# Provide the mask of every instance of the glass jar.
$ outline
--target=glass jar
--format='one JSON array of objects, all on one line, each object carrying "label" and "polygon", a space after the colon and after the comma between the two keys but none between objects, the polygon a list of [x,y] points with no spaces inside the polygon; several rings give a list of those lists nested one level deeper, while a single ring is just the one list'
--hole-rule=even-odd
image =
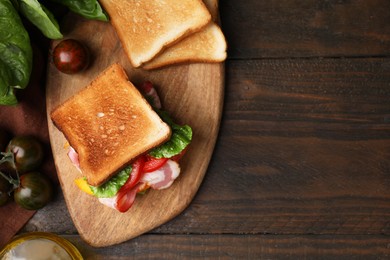
[{"label": "glass jar", "polygon": [[64,260],[82,260],[83,258],[77,248],[71,243],[69,241],[54,234],[42,232],[32,232],[17,236],[8,243],[0,252],[0,259],[4,260],[13,259],[27,259],[31,260],[36,259],[51,259],[55,260],[59,259]]}]

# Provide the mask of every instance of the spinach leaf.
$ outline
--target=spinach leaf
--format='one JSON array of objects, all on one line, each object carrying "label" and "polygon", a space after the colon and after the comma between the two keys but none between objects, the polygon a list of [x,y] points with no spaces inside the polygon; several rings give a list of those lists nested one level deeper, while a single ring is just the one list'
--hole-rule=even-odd
[{"label": "spinach leaf", "polygon": [[67,6],[71,11],[89,19],[94,19],[104,21],[108,21],[108,17],[102,8],[97,0],[50,0],[52,1]]},{"label": "spinach leaf", "polygon": [[[0,104],[16,104],[17,101],[13,91],[13,88],[7,88],[0,88]],[[10,82],[12,77],[12,73],[10,70],[3,61],[0,60],[0,86],[8,86],[8,82]]]},{"label": "spinach leaf", "polygon": [[32,66],[32,50],[29,36],[23,25],[21,20],[18,14],[10,0],[0,0],[0,78],[0,105],[15,105],[17,102],[14,92],[14,88],[25,88],[29,82]]},{"label": "spinach leaf", "polygon": [[18,0],[11,0],[12,3],[17,11],[19,10],[19,4]]},{"label": "spinach leaf", "polygon": [[94,195],[95,196],[99,198],[109,198],[115,196],[118,192],[120,188],[124,185],[129,177],[132,170],[132,166],[128,166],[122,170],[108,181],[100,186],[90,186],[92,191]]},{"label": "spinach leaf", "polygon": [[45,36],[51,39],[59,39],[63,37],[60,31],[59,26],[55,18],[51,12],[44,6],[40,4],[37,0],[20,0],[19,3],[20,12],[37,27],[38,27]]},{"label": "spinach leaf", "polygon": [[159,146],[153,149],[148,153],[155,158],[170,158],[178,154],[187,147],[187,145],[191,142],[192,138],[192,131],[191,127],[187,125],[181,126],[173,122],[173,121],[169,116],[167,112],[163,111],[155,110],[165,122],[170,126],[172,130],[172,134],[170,140]]}]

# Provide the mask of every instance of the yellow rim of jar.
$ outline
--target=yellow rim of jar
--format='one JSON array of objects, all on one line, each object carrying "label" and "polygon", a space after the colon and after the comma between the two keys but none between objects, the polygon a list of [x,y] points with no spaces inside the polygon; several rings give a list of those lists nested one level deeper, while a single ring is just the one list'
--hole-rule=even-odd
[{"label": "yellow rim of jar", "polygon": [[69,255],[73,260],[83,260],[83,258],[79,251],[72,243],[65,239],[57,235],[51,233],[41,232],[30,232],[32,233],[28,233],[15,236],[0,252],[0,258],[4,257],[5,254],[15,247],[23,242],[30,240],[39,239],[46,239],[50,240],[54,242],[63,248]]}]

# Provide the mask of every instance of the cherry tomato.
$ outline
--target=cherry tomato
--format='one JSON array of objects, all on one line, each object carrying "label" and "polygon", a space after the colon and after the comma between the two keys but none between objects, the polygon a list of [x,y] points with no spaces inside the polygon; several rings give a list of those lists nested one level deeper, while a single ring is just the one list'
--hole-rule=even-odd
[{"label": "cherry tomato", "polygon": [[164,165],[168,160],[168,158],[163,158],[159,159],[151,157],[148,157],[148,159],[145,163],[143,168],[143,172],[152,172],[158,169]]},{"label": "cherry tomato", "polygon": [[53,188],[51,183],[48,178],[44,175],[38,172],[30,172],[20,176],[20,186],[14,190],[14,199],[17,204],[26,209],[31,210],[37,210],[43,207],[52,199],[53,193]]},{"label": "cherry tomato", "polygon": [[89,53],[86,47],[78,41],[73,39],[67,39],[62,41],[54,48],[53,53],[53,60],[54,64],[58,70],[64,73],[69,74],[73,74],[79,72],[83,70],[88,66],[89,62]]},{"label": "cherry tomato", "polygon": [[13,153],[16,167],[19,173],[23,173],[34,170],[39,166],[40,166],[44,158],[44,150],[42,144],[35,138],[31,136],[18,136],[11,139],[6,149],[6,150]]},{"label": "cherry tomato", "polygon": [[11,185],[7,180],[0,176],[0,206],[4,205],[9,201],[10,197],[8,193],[11,191]]}]

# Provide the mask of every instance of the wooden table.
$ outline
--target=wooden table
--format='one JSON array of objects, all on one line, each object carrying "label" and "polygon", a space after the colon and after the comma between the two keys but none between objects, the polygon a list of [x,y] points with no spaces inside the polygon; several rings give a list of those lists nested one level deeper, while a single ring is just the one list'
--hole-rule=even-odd
[{"label": "wooden table", "polygon": [[201,188],[189,208],[173,220],[144,235],[119,245],[105,248],[92,248],[81,240],[70,218],[60,193],[54,203],[37,212],[21,232],[38,230],[57,233],[73,242],[87,259],[161,258],[284,259],[388,259],[390,255],[390,2],[386,0],[325,1],[311,0],[272,0],[268,1],[250,0],[245,1],[221,0],[220,7],[222,26],[229,44],[229,55],[226,65],[226,91],[223,117],[216,148]]}]

